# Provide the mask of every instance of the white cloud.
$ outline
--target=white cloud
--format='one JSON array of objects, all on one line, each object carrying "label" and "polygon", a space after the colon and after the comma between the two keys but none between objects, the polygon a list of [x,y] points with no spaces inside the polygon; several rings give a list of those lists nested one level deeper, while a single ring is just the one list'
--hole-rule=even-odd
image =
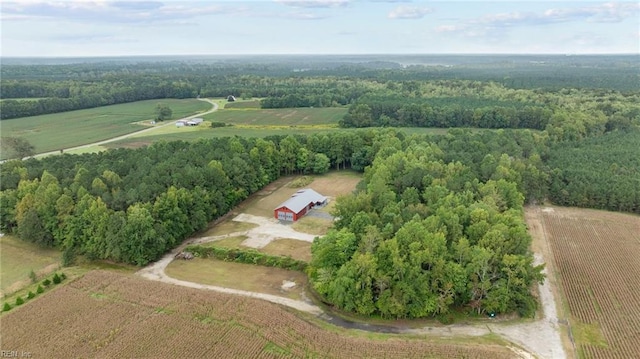
[{"label": "white cloud", "polygon": [[626,19],[640,14],[640,3],[605,3],[597,5],[568,8],[552,8],[542,12],[515,12],[490,14],[472,19],[453,25],[443,25],[436,28],[436,32],[456,34],[467,37],[495,36],[499,33],[501,37],[505,35],[507,30],[511,28],[526,26],[537,26],[580,21],[585,22],[620,22]]},{"label": "white cloud", "polygon": [[275,0],[275,2],[288,6],[300,8],[329,8],[344,7],[348,5],[350,1],[348,0]]},{"label": "white cloud", "polygon": [[168,5],[155,1],[119,1],[115,2],[103,1],[22,1],[18,2],[4,2],[1,11],[2,20],[9,20],[50,19],[67,21],[109,23],[143,23],[180,21],[206,15],[220,15],[247,11],[243,7],[224,5],[207,5],[201,2],[189,3],[185,2]]},{"label": "white cloud", "polygon": [[418,19],[422,18],[426,15],[434,11],[430,8],[426,7],[410,6],[401,5],[392,10],[388,15],[388,18],[393,19]]}]

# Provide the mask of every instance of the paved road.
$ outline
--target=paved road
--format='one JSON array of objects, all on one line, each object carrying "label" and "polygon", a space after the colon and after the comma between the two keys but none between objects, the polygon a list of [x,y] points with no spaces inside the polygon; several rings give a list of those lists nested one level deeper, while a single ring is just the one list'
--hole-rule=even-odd
[{"label": "paved road", "polygon": [[[205,112],[170,121],[161,125],[148,128],[138,131],[116,137],[91,143],[73,147],[63,149],[63,152],[65,152],[96,146],[102,145],[113,142],[128,138],[142,133],[151,132],[164,127],[172,125],[175,125],[176,122],[180,120],[186,120],[191,119],[196,117],[200,117],[218,110],[218,104],[208,99],[197,98],[198,100],[210,103],[213,107],[211,109]],[[34,155],[32,158],[38,158],[61,153],[60,150],[55,150]]]}]

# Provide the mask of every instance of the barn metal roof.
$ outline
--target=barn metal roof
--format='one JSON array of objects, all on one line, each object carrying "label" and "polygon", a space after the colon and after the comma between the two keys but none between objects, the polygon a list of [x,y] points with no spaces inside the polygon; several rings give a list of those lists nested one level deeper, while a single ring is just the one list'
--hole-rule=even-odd
[{"label": "barn metal roof", "polygon": [[291,198],[279,205],[276,209],[286,207],[292,211],[296,213],[300,212],[300,211],[311,203],[318,202],[323,202],[327,200],[327,197],[323,196],[317,192],[312,189],[304,189],[296,192]]}]

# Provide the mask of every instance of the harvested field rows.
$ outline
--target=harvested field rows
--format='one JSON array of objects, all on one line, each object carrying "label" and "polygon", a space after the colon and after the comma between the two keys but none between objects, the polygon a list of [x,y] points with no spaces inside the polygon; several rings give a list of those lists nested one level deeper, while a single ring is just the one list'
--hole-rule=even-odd
[{"label": "harvested field rows", "polygon": [[464,345],[403,338],[373,339],[324,330],[273,304],[252,299],[193,289],[184,288],[104,271],[94,271],[77,280],[2,316],[1,336],[4,348],[29,352],[35,358],[82,357],[109,358],[121,357],[246,358],[288,358],[307,357],[338,358],[378,357],[393,358],[510,358],[514,355],[509,349],[495,345]]},{"label": "harvested field rows", "polygon": [[572,319],[571,327],[575,338],[578,352],[585,358],[640,358],[640,303],[638,299],[640,284],[640,218],[629,215],[620,214],[616,216],[610,213],[586,210],[582,212],[572,209],[555,208],[543,214],[547,237],[552,249],[555,267],[560,277],[560,282]]}]

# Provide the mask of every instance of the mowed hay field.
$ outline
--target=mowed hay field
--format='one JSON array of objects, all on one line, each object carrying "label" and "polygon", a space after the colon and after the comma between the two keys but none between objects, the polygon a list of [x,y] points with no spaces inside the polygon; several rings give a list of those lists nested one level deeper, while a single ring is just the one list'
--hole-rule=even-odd
[{"label": "mowed hay field", "polygon": [[6,120],[2,121],[2,136],[13,136],[26,138],[34,147],[37,153],[46,152],[76,146],[110,138],[129,133],[145,128],[135,122],[155,119],[155,107],[160,102],[169,106],[173,111],[173,115],[175,119],[205,111],[212,107],[209,103],[192,99],[161,99],[135,102],[67,112]]},{"label": "mowed hay field", "polygon": [[305,126],[330,125],[337,126],[339,120],[343,118],[347,111],[347,107],[332,108],[294,108],[272,109],[228,109],[220,110],[205,116],[203,119],[214,122],[222,122],[235,125],[258,126]]},{"label": "mowed hay field", "polygon": [[122,357],[139,358],[380,358],[513,358],[515,354],[505,347],[493,344],[453,344],[443,339],[407,338],[396,335],[377,336],[374,340],[359,332],[342,330],[328,331],[306,321],[274,304],[249,298],[176,286],[105,271],[93,271],[81,278],[6,313],[2,314],[0,332],[3,348],[30,353],[32,358],[56,358],[75,357],[110,358]]},{"label": "mowed hay field", "polygon": [[553,255],[553,264],[564,299],[564,303],[570,312],[570,327],[580,358],[640,358],[640,258],[640,216],[593,210],[555,207],[540,208],[544,231]]}]

